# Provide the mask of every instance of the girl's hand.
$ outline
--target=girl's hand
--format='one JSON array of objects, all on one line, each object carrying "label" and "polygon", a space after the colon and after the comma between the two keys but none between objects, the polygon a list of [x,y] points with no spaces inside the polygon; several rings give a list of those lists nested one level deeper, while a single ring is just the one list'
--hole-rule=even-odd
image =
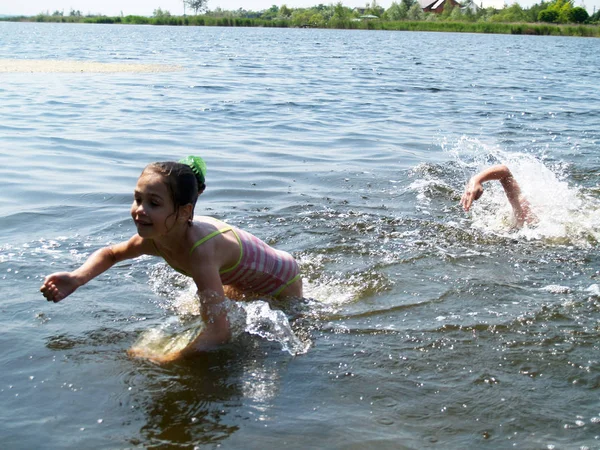
[{"label": "girl's hand", "polygon": [[469,211],[471,206],[474,201],[480,198],[484,190],[481,182],[474,177],[469,181],[460,202],[462,206],[465,211]]},{"label": "girl's hand", "polygon": [[77,279],[69,272],[60,272],[49,275],[45,278],[40,290],[47,300],[56,303],[62,300],[75,291],[80,285]]}]

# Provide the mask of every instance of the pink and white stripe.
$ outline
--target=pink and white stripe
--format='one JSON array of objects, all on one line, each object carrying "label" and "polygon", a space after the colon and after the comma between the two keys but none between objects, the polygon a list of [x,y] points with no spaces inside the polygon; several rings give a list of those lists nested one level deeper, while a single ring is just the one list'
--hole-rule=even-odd
[{"label": "pink and white stripe", "polygon": [[242,252],[242,258],[239,264],[232,270],[221,274],[221,280],[224,285],[232,285],[245,292],[272,294],[299,274],[299,268],[294,258],[287,253],[272,248],[251,234],[239,229],[234,228],[241,242]]}]

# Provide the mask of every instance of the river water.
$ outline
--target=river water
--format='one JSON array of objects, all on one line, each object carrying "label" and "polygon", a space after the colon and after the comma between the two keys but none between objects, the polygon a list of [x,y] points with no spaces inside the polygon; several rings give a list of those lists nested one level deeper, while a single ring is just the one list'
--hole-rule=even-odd
[{"label": "river water", "polygon": [[[600,234],[600,89],[600,39],[368,31],[204,28],[0,23],[0,58],[137,64],[162,64],[176,71],[126,72],[0,73],[0,278],[0,438],[3,448],[222,448],[233,449],[494,448],[600,448],[600,291],[598,245]],[[191,285],[156,258],[142,258],[116,266],[59,304],[47,303],[38,291],[44,274],[75,268],[94,250],[134,234],[129,208],[136,179],[147,162],[178,159],[188,154],[202,155],[208,164],[207,188],[195,211],[238,225],[299,258],[304,276],[306,299],[302,304],[275,305],[261,300],[230,306],[240,328],[232,344],[184,362],[162,366],[127,356],[127,349],[147,336],[172,337],[198,322]],[[501,187],[492,183],[468,215],[458,204],[467,179],[478,170],[498,162],[509,164],[540,221],[534,226],[515,231]]]}]

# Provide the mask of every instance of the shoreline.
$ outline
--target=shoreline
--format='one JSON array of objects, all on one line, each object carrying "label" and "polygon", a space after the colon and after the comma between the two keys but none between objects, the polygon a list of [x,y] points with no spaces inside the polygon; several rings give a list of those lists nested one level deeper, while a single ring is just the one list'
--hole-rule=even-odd
[{"label": "shoreline", "polygon": [[283,19],[271,20],[233,17],[185,16],[151,17],[137,16],[111,17],[107,16],[81,17],[76,18],[59,16],[21,17],[0,17],[0,22],[53,23],[119,24],[124,25],[188,26],[245,27],[338,29],[438,32],[526,35],[549,36],[600,37],[600,24],[555,24],[535,22],[480,22],[458,21],[397,21],[379,20],[343,21],[331,26],[296,26],[289,20]]}]

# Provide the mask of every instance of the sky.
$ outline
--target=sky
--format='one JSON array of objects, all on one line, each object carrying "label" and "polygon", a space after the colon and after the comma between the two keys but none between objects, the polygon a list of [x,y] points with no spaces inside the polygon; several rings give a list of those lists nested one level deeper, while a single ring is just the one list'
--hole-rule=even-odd
[{"label": "sky", "polygon": [[[109,16],[128,15],[138,15],[151,16],[156,8],[169,11],[172,15],[183,15],[183,0],[19,0],[0,0],[0,15],[22,15],[31,16],[47,11],[51,13],[57,10],[62,11],[67,14],[72,10],[78,10],[85,14],[101,14]],[[284,4],[291,8],[306,7],[314,6],[320,3],[327,4],[335,4],[339,0],[208,0],[208,8],[213,10],[219,7],[225,10],[236,10],[240,8],[256,11],[267,9],[274,4],[280,6]],[[575,0],[575,6],[584,6],[590,14],[600,9],[600,0]],[[512,4],[514,0],[476,0],[476,4],[498,7],[504,3]],[[350,7],[364,7],[366,3],[370,4],[372,0],[341,0],[343,5]],[[516,0],[523,7],[528,7],[536,3],[540,3],[541,0]],[[394,0],[376,0],[381,7],[388,8]],[[187,7],[187,13],[191,12]]]}]

